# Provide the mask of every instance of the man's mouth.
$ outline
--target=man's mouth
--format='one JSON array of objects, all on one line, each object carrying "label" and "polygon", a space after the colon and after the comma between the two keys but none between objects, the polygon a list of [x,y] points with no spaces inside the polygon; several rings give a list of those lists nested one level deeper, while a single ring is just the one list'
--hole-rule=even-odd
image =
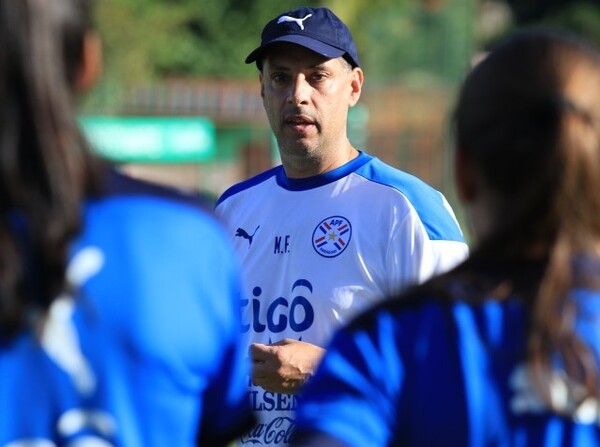
[{"label": "man's mouth", "polygon": [[315,122],[310,117],[303,115],[293,115],[285,118],[284,123],[293,130],[297,132],[305,132],[311,127],[315,126]]}]

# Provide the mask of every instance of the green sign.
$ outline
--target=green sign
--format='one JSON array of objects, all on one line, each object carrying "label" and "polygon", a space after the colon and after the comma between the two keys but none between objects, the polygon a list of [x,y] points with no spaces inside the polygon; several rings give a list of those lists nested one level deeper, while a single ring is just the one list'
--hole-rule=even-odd
[{"label": "green sign", "polygon": [[79,118],[84,132],[94,149],[104,156],[117,161],[126,162],[188,162],[210,160],[215,154],[215,129],[213,123],[206,118],[194,117],[126,117],[92,116]]}]

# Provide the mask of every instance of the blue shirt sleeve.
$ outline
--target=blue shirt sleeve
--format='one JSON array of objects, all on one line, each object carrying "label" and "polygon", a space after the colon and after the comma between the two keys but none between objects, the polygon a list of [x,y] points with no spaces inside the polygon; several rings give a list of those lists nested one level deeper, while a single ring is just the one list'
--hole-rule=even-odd
[{"label": "blue shirt sleeve", "polygon": [[337,333],[328,349],[327,353],[316,374],[303,391],[300,400],[294,438],[295,445],[302,446],[322,445],[323,439],[328,439],[327,445],[364,446],[386,446],[394,437],[394,426],[397,419],[396,400],[401,392],[405,377],[403,362],[396,344],[392,319],[383,315],[378,323],[354,329],[347,328]]}]

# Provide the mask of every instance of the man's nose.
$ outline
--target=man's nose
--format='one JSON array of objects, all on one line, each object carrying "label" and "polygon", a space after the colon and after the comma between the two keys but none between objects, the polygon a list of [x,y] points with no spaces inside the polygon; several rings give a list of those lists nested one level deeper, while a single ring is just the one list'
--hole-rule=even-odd
[{"label": "man's nose", "polygon": [[288,102],[294,104],[306,104],[310,96],[310,86],[306,78],[302,75],[297,75],[294,79],[290,84],[288,92]]}]

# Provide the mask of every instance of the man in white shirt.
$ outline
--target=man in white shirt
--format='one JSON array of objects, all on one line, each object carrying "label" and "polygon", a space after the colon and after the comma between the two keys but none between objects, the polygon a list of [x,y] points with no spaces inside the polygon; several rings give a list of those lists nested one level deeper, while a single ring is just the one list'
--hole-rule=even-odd
[{"label": "man in white shirt", "polygon": [[247,57],[246,63],[256,62],[260,72],[261,93],[269,121],[278,143],[282,164],[228,189],[219,199],[216,210],[230,229],[246,276],[249,299],[242,303],[242,324],[251,344],[249,351],[254,363],[250,392],[252,406],[259,416],[259,424],[238,442],[242,445],[286,446],[292,431],[296,392],[316,368],[333,331],[361,310],[406,286],[420,282],[457,264],[467,256],[468,249],[453,213],[443,195],[415,177],[385,164],[352,145],[347,136],[347,112],[359,99],[364,77],[351,34],[345,24],[328,9],[302,7],[279,15],[264,27],[260,46]]}]

